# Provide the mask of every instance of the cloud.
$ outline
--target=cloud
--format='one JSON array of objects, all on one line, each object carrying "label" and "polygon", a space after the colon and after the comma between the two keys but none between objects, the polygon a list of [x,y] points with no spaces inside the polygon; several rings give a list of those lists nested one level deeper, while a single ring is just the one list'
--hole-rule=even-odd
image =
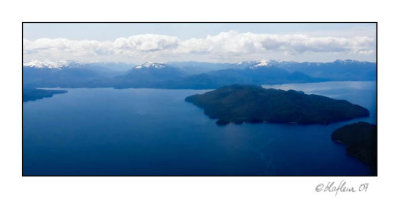
[{"label": "cloud", "polygon": [[307,55],[322,56],[325,54],[337,54],[345,58],[346,55],[352,57],[373,55],[375,52],[376,44],[375,37],[367,36],[328,36],[300,34],[270,34],[242,33],[233,31],[219,33],[215,35],[209,35],[203,38],[192,38],[183,40],[173,36],[154,34],[144,34],[127,37],[118,38],[112,41],[83,40],[55,39],[44,38],[35,40],[23,39],[24,47],[24,62],[27,63],[34,61],[42,64],[45,60],[55,63],[64,60],[68,60],[80,62],[113,61],[137,62],[152,61],[178,61],[184,59],[192,59],[192,61],[207,60],[226,62],[236,61],[232,57],[241,58],[249,57],[258,59],[273,58],[276,56],[284,57],[289,55],[292,57]]},{"label": "cloud", "polygon": [[145,52],[150,51],[159,51],[169,49],[173,49],[177,47],[179,43],[179,39],[176,37],[161,35],[147,34],[143,34],[145,35],[137,35],[126,38],[119,38],[115,40],[112,44],[112,46],[116,52],[116,53],[120,52],[129,51],[141,51]]},{"label": "cloud", "polygon": [[339,37],[321,37],[309,36],[302,34],[280,35],[272,34],[239,33],[232,31],[228,32],[223,32],[217,35],[207,37],[203,39],[190,39],[181,43],[179,52],[199,52],[222,53],[249,53],[271,51],[285,51],[294,53],[315,52],[341,52],[358,53],[368,51],[375,48],[375,39],[370,37],[353,37],[349,38]]}]

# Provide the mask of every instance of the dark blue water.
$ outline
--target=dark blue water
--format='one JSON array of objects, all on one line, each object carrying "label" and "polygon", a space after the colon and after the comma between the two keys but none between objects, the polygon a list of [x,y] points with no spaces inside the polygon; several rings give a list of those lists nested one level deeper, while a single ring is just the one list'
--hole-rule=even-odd
[{"label": "dark blue water", "polygon": [[366,165],[346,154],[345,146],[332,142],[330,136],[333,131],[345,124],[357,121],[367,121],[376,124],[376,82],[329,82],[313,84],[297,84],[273,86],[265,86],[286,89],[291,88],[309,93],[321,94],[339,99],[345,99],[368,108],[371,113],[371,117],[327,125],[316,125],[252,124],[218,126],[197,107],[183,100],[187,96],[206,91],[194,90],[130,89],[119,90],[110,88],[83,89],[67,89],[69,93],[57,95],[40,100],[23,103],[23,169],[24,175],[370,175],[371,171]]}]

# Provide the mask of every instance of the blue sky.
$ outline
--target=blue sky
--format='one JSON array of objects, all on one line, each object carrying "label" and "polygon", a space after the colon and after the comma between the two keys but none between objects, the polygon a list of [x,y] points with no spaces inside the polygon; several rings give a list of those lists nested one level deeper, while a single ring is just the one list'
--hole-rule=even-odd
[{"label": "blue sky", "polygon": [[338,59],[354,59],[368,61],[375,61],[375,33],[376,28],[374,23],[24,23],[24,62],[38,61],[43,62],[73,61],[82,62],[112,62],[116,61],[138,63],[149,61],[157,62],[180,61],[239,62],[237,61],[256,60],[310,61],[330,61]]}]

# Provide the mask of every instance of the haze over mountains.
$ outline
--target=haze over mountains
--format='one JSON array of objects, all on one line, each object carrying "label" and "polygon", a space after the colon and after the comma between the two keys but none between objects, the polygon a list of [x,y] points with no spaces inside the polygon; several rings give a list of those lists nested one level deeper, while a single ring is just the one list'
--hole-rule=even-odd
[{"label": "haze over mountains", "polygon": [[210,89],[233,84],[255,84],[257,85],[266,84],[300,83],[330,81],[365,81],[376,80],[376,63],[372,62],[365,62],[350,60],[337,60],[337,61],[325,63],[313,62],[298,62],[256,61],[242,62],[234,64],[228,63],[189,62],[145,63],[138,65],[122,63],[97,63],[83,64],[71,62],[60,67],[51,67],[43,64],[39,65],[23,65],[23,84],[25,88],[52,87],[103,87],[126,88],[164,88],[179,89],[183,88],[192,89]]}]

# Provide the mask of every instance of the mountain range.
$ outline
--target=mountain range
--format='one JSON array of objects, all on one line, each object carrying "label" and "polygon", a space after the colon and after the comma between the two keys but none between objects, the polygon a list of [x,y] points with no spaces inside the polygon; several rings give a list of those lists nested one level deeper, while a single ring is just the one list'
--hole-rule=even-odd
[{"label": "mountain range", "polygon": [[314,62],[291,62],[263,61],[259,62],[255,61],[243,62],[234,64],[228,63],[186,62],[153,63],[149,62],[138,65],[121,63],[92,63],[88,64],[70,63],[61,67],[56,68],[43,66],[39,67],[26,65],[23,66],[23,85],[28,88],[49,87],[103,87],[126,88],[163,88],[180,89],[184,88],[189,89],[210,89],[233,84],[254,84],[258,85],[267,84],[300,83],[330,81],[364,81],[376,80],[376,63],[372,62],[363,62],[351,60],[340,60],[326,63]]}]

